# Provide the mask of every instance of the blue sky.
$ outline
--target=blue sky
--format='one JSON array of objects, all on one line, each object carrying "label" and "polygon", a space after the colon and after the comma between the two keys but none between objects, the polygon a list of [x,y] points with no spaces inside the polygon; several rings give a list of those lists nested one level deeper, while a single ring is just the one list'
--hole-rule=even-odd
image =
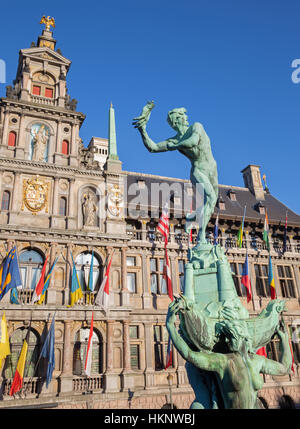
[{"label": "blue sky", "polygon": [[[243,186],[241,170],[249,164],[258,164],[266,175],[270,191],[294,211],[300,214],[299,187],[300,133],[300,85],[292,82],[292,61],[300,57],[300,2],[295,0],[242,1],[238,0],[189,0],[184,2],[176,0],[143,2],[137,0],[93,1],[78,2],[52,0],[49,6],[41,6],[41,1],[16,2],[1,4],[0,56],[7,64],[7,85],[15,78],[19,49],[30,47],[31,41],[36,41],[43,28],[39,23],[42,14],[54,16],[56,21],[54,35],[63,54],[72,61],[67,83],[70,95],[78,100],[78,109],[87,115],[80,134],[86,145],[92,136],[107,137],[108,127],[108,111],[111,100],[115,108],[118,151],[124,170],[164,175],[171,177],[189,178],[190,163],[179,153],[150,154],[144,147],[138,133],[131,125],[133,117],[138,115],[147,100],[154,100],[156,105],[147,129],[154,141],[159,141],[174,134],[166,122],[167,112],[175,107],[186,107],[190,123],[198,121],[203,124],[210,138],[214,155],[218,164],[219,182],[223,184]],[[5,94],[5,84],[0,86],[0,97]]]}]

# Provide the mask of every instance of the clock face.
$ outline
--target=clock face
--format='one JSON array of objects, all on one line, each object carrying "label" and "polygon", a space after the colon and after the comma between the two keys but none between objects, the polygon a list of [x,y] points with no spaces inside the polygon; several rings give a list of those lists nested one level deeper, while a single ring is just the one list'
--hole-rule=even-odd
[{"label": "clock face", "polygon": [[48,201],[48,185],[40,179],[36,178],[35,179],[26,181],[24,183],[25,187],[24,192],[24,203],[28,210],[35,212],[41,211],[46,205]]}]

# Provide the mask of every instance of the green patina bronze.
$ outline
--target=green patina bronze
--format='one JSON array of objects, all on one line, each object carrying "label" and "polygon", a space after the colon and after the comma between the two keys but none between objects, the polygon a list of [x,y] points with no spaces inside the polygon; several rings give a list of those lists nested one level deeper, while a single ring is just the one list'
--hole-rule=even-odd
[{"label": "green patina bronze", "polygon": [[[155,103],[148,101],[140,116],[134,119],[134,125],[140,132],[144,144],[149,151],[154,153],[178,150],[191,161],[191,180],[194,186],[202,185],[204,194],[203,207],[196,207],[196,211],[188,217],[187,232],[191,220],[195,219],[197,211],[201,212],[198,237],[196,246],[190,250],[188,261],[185,267],[185,285],[183,295],[176,298],[169,306],[166,324],[174,345],[178,351],[187,362],[186,367],[189,380],[195,394],[195,399],[190,408],[222,408],[249,409],[258,408],[257,391],[263,387],[263,380],[260,374],[285,375],[291,371],[292,359],[288,336],[281,314],[286,308],[283,300],[272,300],[257,317],[250,318],[248,312],[241,302],[236,292],[229,263],[223,249],[218,245],[213,246],[205,240],[206,227],[214,210],[218,195],[217,167],[211,151],[210,141],[202,125],[197,122],[189,127],[185,108],[172,109],[168,114],[167,120],[171,127],[176,131],[176,135],[159,143],[152,142],[146,130],[146,126]],[[281,359],[277,362],[256,354],[257,350],[270,342],[274,335],[278,336],[280,341]],[[176,326],[177,315],[180,321],[179,331]]]}]

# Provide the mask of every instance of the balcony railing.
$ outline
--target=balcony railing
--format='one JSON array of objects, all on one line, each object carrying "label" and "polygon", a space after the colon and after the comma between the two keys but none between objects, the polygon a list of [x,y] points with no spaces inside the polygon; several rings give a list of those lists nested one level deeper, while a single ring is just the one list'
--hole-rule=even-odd
[{"label": "balcony railing", "polygon": [[55,99],[44,97],[36,95],[32,95],[32,102],[34,103],[41,104],[49,106],[56,106],[56,104],[57,104]]},{"label": "balcony railing", "polygon": [[[23,386],[21,390],[16,395],[16,396],[24,398],[25,397],[34,395],[34,396],[40,393],[41,383],[42,382],[41,378],[37,377],[32,377],[34,378],[25,378],[23,382]],[[3,381],[2,388],[2,392],[3,396],[9,396],[9,394],[13,380],[12,378],[10,379],[6,379]]]},{"label": "balcony railing", "polygon": [[[164,243],[164,237],[156,231],[148,230],[131,230],[126,233],[131,240],[143,240],[155,243]],[[259,238],[253,237],[249,237],[248,239],[244,239],[242,245],[243,249],[249,248],[258,251],[267,250],[265,242]],[[171,232],[169,238],[169,242],[178,244],[179,245],[188,245],[190,239],[189,235],[185,233]],[[218,237],[218,243],[226,249],[233,249],[238,248],[237,237]],[[271,249],[279,253],[283,253],[283,243],[276,240],[270,240]],[[293,244],[287,243],[286,252],[293,252],[300,253],[300,242],[295,241]],[[196,244],[197,240],[197,234],[192,234],[192,244]],[[206,238],[209,243],[213,244],[214,240],[212,236],[210,236]]]},{"label": "balcony railing", "polygon": [[73,390],[75,393],[90,392],[97,392],[102,391],[103,387],[103,375],[96,375],[98,376],[84,377],[79,377],[73,378]]}]

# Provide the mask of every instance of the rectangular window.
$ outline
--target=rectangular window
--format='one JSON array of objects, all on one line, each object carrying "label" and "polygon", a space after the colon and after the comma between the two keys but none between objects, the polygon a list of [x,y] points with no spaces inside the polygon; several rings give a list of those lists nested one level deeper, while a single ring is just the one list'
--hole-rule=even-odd
[{"label": "rectangular window", "polygon": [[51,88],[45,88],[45,97],[49,98],[53,98],[53,89]]},{"label": "rectangular window", "polygon": [[295,292],[295,288],[292,270],[292,266],[283,266],[279,265],[277,266],[278,270],[278,274],[279,282],[281,290],[281,293],[284,298],[294,298],[296,297]]},{"label": "rectangular window", "polygon": [[129,335],[131,339],[138,339],[138,326],[130,326],[129,329]]},{"label": "rectangular window", "polygon": [[127,273],[127,287],[128,291],[132,293],[136,293],[136,273],[132,272],[128,272],[130,273]]},{"label": "rectangular window", "polygon": [[127,265],[128,267],[135,266],[136,264],[136,258],[133,256],[128,256],[126,259]]},{"label": "rectangular window", "polygon": [[134,344],[130,345],[130,353],[131,369],[140,369],[139,349],[139,345],[137,344]]},{"label": "rectangular window", "polygon": [[156,294],[167,294],[167,286],[164,274],[163,275],[164,259],[160,258],[151,258],[150,261],[150,275],[151,289],[151,293]]},{"label": "rectangular window", "polygon": [[298,364],[300,363],[300,325],[296,326],[289,326],[290,336],[293,354],[294,360],[295,363]]},{"label": "rectangular window", "polygon": [[34,96],[35,95],[36,95],[40,96],[41,94],[41,87],[36,85],[34,85],[33,88],[32,92]]},{"label": "rectangular window", "polygon": [[267,265],[259,264],[255,264],[254,266],[256,279],[255,280],[255,284],[257,295],[263,297],[270,297],[271,291],[270,292],[270,287],[268,283],[268,267]]},{"label": "rectangular window", "polygon": [[231,269],[233,274],[233,278],[238,296],[247,296],[247,292],[245,286],[242,284],[241,279],[242,281],[243,265],[242,263],[237,263],[233,262],[235,263],[230,263]]},{"label": "rectangular window", "polygon": [[154,336],[154,350],[155,366],[155,370],[158,371],[165,369],[166,362],[167,358],[168,338],[169,336],[166,327],[161,325],[155,325],[153,330]]}]

